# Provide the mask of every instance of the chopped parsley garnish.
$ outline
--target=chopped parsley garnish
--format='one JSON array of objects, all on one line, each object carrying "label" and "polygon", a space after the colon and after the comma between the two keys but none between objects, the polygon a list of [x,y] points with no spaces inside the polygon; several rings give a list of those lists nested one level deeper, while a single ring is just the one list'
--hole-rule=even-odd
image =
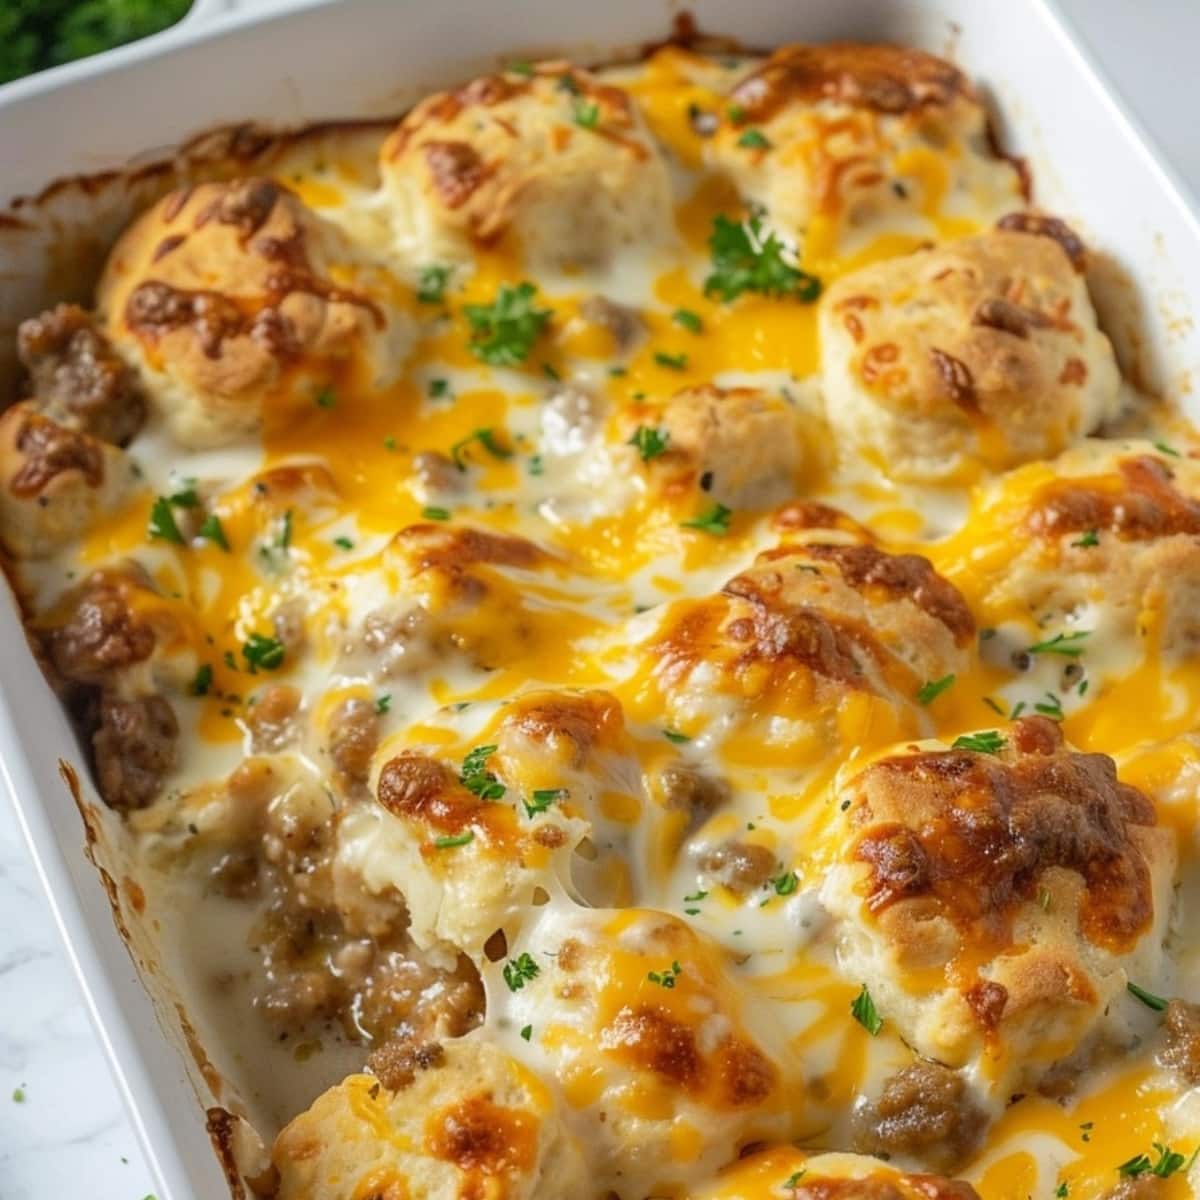
[{"label": "chopped parsley garnish", "polygon": [[459,834],[440,837],[433,842],[435,849],[447,849],[459,847],[470,843],[474,837],[474,830],[467,830]]},{"label": "chopped parsley garnish", "polygon": [[339,548],[346,551],[352,550],[354,546],[353,542],[349,537],[343,536],[338,536],[333,539],[333,544]]},{"label": "chopped parsley garnish", "polygon": [[170,504],[175,507],[188,508],[198,507],[201,499],[194,487],[189,485],[182,490],[169,496],[168,499]]},{"label": "chopped parsley garnish", "polygon": [[690,742],[691,738],[690,736],[671,729],[663,729],[662,732],[664,737],[672,743],[679,744]]},{"label": "chopped parsley garnish", "polygon": [[285,648],[280,640],[253,632],[242,647],[242,653],[252,674],[260,667],[266,670],[274,670],[281,666],[284,660]]},{"label": "chopped parsley garnish", "polygon": [[785,1180],[782,1186],[784,1189],[793,1190],[797,1189],[806,1172],[806,1168],[800,1168]]},{"label": "chopped parsley garnish", "polygon": [[772,232],[764,236],[760,218],[752,215],[746,222],[736,222],[717,214],[709,241],[713,270],[704,283],[705,295],[716,295],[726,302],[731,302],[745,292],[778,297],[792,297],[807,303],[817,300],[821,289],[820,280],[786,261],[784,246]]},{"label": "chopped parsley garnish", "polygon": [[980,753],[995,754],[999,753],[1006,744],[1006,740],[996,729],[977,733],[961,735],[955,739],[951,749],[972,751]]},{"label": "chopped parsley garnish", "polygon": [[417,294],[418,301],[427,304],[440,304],[444,302],[444,294],[451,272],[451,267],[432,265],[422,269]]},{"label": "chopped parsley garnish", "polygon": [[1098,530],[1092,529],[1084,532],[1081,537],[1071,543],[1072,547],[1086,548],[1093,547],[1099,544]]},{"label": "chopped parsley garnish", "polygon": [[1047,692],[1044,700],[1034,704],[1035,711],[1055,720],[1063,720],[1064,714],[1060,699],[1053,693]]},{"label": "chopped parsley garnish", "polygon": [[447,508],[436,506],[424,506],[421,511],[422,517],[429,520],[445,521],[451,519],[451,512]]},{"label": "chopped parsley garnish", "polygon": [[1049,639],[1038,642],[1026,648],[1026,652],[1030,654],[1045,653],[1057,654],[1065,657],[1076,658],[1082,654],[1084,648],[1080,643],[1089,636],[1091,631],[1079,631],[1071,633],[1060,633]]},{"label": "chopped parsley garnish", "polygon": [[532,1025],[525,1025],[520,1031],[520,1037],[527,1042],[530,1042],[532,1035]]},{"label": "chopped parsley garnish", "polygon": [[709,893],[705,890],[699,890],[695,892],[684,896],[683,898],[685,902],[697,902],[706,898]]},{"label": "chopped parsley garnish", "polygon": [[643,462],[648,462],[664,453],[667,448],[670,438],[669,432],[654,427],[639,425],[627,443],[636,447]]},{"label": "chopped parsley garnish", "polygon": [[151,539],[159,539],[177,544],[183,545],[185,540],[176,522],[170,501],[165,497],[159,497],[152,504],[148,527],[148,533]]},{"label": "chopped parsley garnish", "polygon": [[525,60],[517,60],[510,63],[507,68],[508,72],[527,77],[532,77],[534,73],[534,69],[531,63]]},{"label": "chopped parsley garnish", "polygon": [[872,1036],[878,1035],[883,1025],[883,1021],[878,1012],[869,992],[867,985],[863,984],[860,992],[851,1004],[850,1011],[855,1020]]},{"label": "chopped parsley garnish", "polygon": [[566,798],[568,794],[567,789],[563,788],[539,789],[532,792],[531,799],[523,802],[527,815],[531,818],[546,811],[556,802]]},{"label": "chopped parsley garnish", "polygon": [[1161,1012],[1166,1010],[1168,1006],[1167,1000],[1143,989],[1130,980],[1127,984],[1127,991],[1148,1007],[1155,1011]]},{"label": "chopped parsley garnish", "polygon": [[599,123],[600,113],[599,105],[593,102],[587,102],[577,101],[574,106],[573,113],[573,120],[575,124],[585,129],[596,129]]},{"label": "chopped parsley garnish", "polygon": [[484,801],[493,801],[501,799],[505,794],[506,788],[487,767],[487,758],[499,748],[493,744],[474,747],[466,756],[463,761],[460,781],[465,788]]},{"label": "chopped parsley garnish", "polygon": [[1156,1142],[1151,1144],[1158,1157],[1153,1161],[1144,1153],[1137,1155],[1118,1166],[1117,1171],[1121,1176],[1135,1177],[1145,1174],[1165,1179],[1181,1171],[1188,1169],[1197,1156],[1194,1152],[1190,1160],[1184,1155],[1162,1144]]},{"label": "chopped parsley garnish", "polygon": [[468,467],[462,456],[463,451],[472,443],[477,442],[494,457],[507,460],[514,453],[499,442],[493,429],[485,427],[476,429],[453,444],[451,448],[451,457],[460,471],[465,471]]},{"label": "chopped parsley garnish", "polygon": [[276,543],[278,550],[287,551],[290,546],[292,538],[293,516],[292,509],[287,509],[282,517]]},{"label": "chopped parsley garnish", "polygon": [[542,362],[542,371],[545,376],[551,380],[556,382],[561,381],[561,375],[557,369],[549,362]]},{"label": "chopped parsley garnish", "polygon": [[739,123],[745,119],[745,109],[739,104],[734,103],[728,106],[726,112],[730,122]]},{"label": "chopped parsley garnish", "polygon": [[723,536],[729,532],[729,521],[733,511],[721,504],[717,503],[710,509],[693,519],[681,522],[682,527],[700,530],[716,536]]},{"label": "chopped parsley garnish", "polygon": [[673,961],[668,969],[661,972],[657,971],[650,971],[647,976],[648,980],[666,989],[674,989],[682,968],[678,961]]},{"label": "chopped parsley garnish", "polygon": [[335,407],[337,399],[335,390],[331,386],[327,385],[318,392],[315,401],[317,406],[324,409],[331,409]]},{"label": "chopped parsley garnish", "polygon": [[1181,457],[1180,452],[1166,443],[1159,441],[1153,443],[1154,448],[1167,455],[1174,457]]},{"label": "chopped parsley garnish", "polygon": [[552,316],[552,310],[535,308],[532,302],[537,290],[534,284],[526,281],[513,287],[502,285],[492,305],[466,305],[463,310],[472,331],[470,349],[477,358],[492,365],[513,366],[524,362]]},{"label": "chopped parsley garnish", "polygon": [[529,953],[525,952],[516,958],[505,963],[502,973],[506,984],[511,992],[516,992],[522,990],[526,983],[537,977],[540,973],[540,968]]},{"label": "chopped parsley garnish", "polygon": [[798,889],[798,877],[794,871],[789,871],[770,880],[769,884],[778,895],[784,896],[792,894]]},{"label": "chopped parsley garnish", "polygon": [[744,148],[765,150],[771,148],[771,141],[758,129],[747,129],[738,139],[738,145]]},{"label": "chopped parsley garnish", "polygon": [[375,712],[380,715],[385,714],[390,710],[391,700],[392,698],[390,694],[382,694],[375,700]]},{"label": "chopped parsley garnish", "polygon": [[542,476],[544,473],[544,463],[541,454],[535,454],[530,457],[528,465],[528,471],[531,476]]},{"label": "chopped parsley garnish", "polygon": [[390,434],[383,439],[383,445],[385,449],[390,452],[394,452],[396,450],[397,444],[395,437]]},{"label": "chopped parsley garnish", "polygon": [[919,704],[926,706],[946,691],[955,683],[956,677],[953,673],[945,676],[935,681],[928,681],[919,688],[916,695]]},{"label": "chopped parsley garnish", "polygon": [[696,334],[700,334],[703,330],[703,322],[701,317],[693,311],[680,308],[673,313],[672,319],[676,324]]},{"label": "chopped parsley garnish", "polygon": [[207,694],[211,686],[213,678],[213,671],[211,665],[203,664],[198,669],[189,687],[190,693],[194,696],[203,696]]},{"label": "chopped parsley garnish", "polygon": [[234,652],[230,650],[226,650],[223,655],[223,662],[230,670],[237,671],[239,670]]},{"label": "chopped parsley garnish", "polygon": [[1057,1187],[1054,1194],[1057,1200],[1066,1200],[1069,1194],[1067,1182],[1062,1182]]},{"label": "chopped parsley garnish", "polygon": [[450,393],[449,382],[446,378],[435,378],[429,381],[428,390],[428,395],[432,398],[439,399],[448,397]]},{"label": "chopped parsley garnish", "polygon": [[228,552],[230,548],[219,517],[215,513],[210,513],[199,527],[198,536],[213,542],[223,550]]},{"label": "chopped parsley garnish", "polygon": [[568,72],[563,74],[558,78],[557,85],[558,89],[576,95],[580,93],[580,87],[573,75]]},{"label": "chopped parsley garnish", "polygon": [[659,365],[667,369],[676,370],[685,370],[688,362],[688,356],[684,353],[674,354],[674,355],[659,351],[654,353],[654,361]]}]

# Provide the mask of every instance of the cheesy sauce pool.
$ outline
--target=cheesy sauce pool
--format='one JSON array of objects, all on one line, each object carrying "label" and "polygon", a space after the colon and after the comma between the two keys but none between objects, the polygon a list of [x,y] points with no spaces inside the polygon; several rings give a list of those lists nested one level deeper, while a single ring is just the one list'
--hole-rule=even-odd
[{"label": "cheesy sauce pool", "polygon": [[79,722],[102,800],[121,814],[166,963],[189,996],[240,1134],[244,1187],[277,1200],[614,1197],[1167,1200],[1193,1194],[1200,1077],[1195,816],[1200,772],[1200,450],[1177,412],[1126,387],[1087,290],[1088,248],[1067,220],[1032,206],[1016,166],[995,151],[978,93],[953,65],[912,49],[788,45],[763,58],[664,47],[636,65],[591,72],[565,62],[521,63],[424,100],[389,132],[346,131],[342,147],[165,194],[121,235],[87,308],[64,304],[21,325],[24,392],[0,417],[0,531],[47,676]]}]

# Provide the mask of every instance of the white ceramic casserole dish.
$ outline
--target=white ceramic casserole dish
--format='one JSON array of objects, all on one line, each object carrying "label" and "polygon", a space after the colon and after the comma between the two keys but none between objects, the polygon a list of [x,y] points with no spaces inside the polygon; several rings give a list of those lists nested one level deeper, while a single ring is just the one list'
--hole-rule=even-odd
[{"label": "white ceramic casserole dish", "polygon": [[[174,148],[213,126],[251,120],[290,129],[321,120],[395,115],[424,91],[515,54],[563,53],[589,63],[611,59],[667,34],[673,13],[667,6],[623,0],[582,8],[549,0],[519,0],[501,8],[471,0],[442,0],[437,4],[375,0],[323,1],[237,15],[203,3],[184,24],[147,42],[9,86],[0,95],[0,143],[8,217],[0,217],[0,346],[11,347],[17,321],[47,304],[86,292],[112,238],[140,203],[194,164],[238,147],[228,140],[202,140],[186,159],[164,166]],[[801,7],[762,0],[698,0],[693,13],[700,28],[734,36],[750,46],[836,38],[903,41],[952,57],[992,95],[1005,148],[1029,160],[1040,205],[1068,215],[1097,250],[1094,285],[1105,325],[1119,348],[1127,375],[1148,392],[1167,392],[1195,412],[1189,384],[1200,364],[1200,332],[1188,314],[1200,308],[1200,220],[1183,189],[1097,75],[1054,6],[1045,0],[813,0]],[[165,1200],[245,1193],[215,1158],[203,1111],[213,1103],[214,1074],[185,1019],[186,1003],[155,970],[154,956],[78,752],[73,732],[28,650],[14,604],[7,594],[0,608],[0,765],[85,992]],[[102,172],[104,178],[50,185],[57,180]]]}]

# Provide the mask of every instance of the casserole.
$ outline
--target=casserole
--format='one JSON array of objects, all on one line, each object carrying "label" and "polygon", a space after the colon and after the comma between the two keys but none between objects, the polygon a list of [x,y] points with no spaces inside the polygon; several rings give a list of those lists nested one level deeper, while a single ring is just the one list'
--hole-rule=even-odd
[{"label": "casserole", "polygon": [[[7,161],[22,164],[13,189],[25,190],[86,164],[100,169],[155,144],[168,144],[198,124],[255,116],[291,123],[332,115],[364,116],[399,111],[419,92],[459,77],[512,47],[507,31],[473,31],[470,47],[455,33],[455,55],[433,74],[422,67],[418,86],[402,93],[390,80],[403,72],[388,35],[393,23],[411,48],[463,28],[468,8],[385,10],[364,5],[311,8],[294,15],[211,30],[189,45],[181,31],[113,59],[144,72],[145,89],[164,102],[148,110],[112,70],[95,75],[87,104],[97,118],[86,132],[73,127],[71,89],[51,90],[53,79],[12,89],[6,133]],[[1195,226],[1183,202],[1075,57],[1059,28],[1041,8],[1030,8],[1023,25],[1010,10],[1004,17],[968,5],[961,14],[917,6],[868,6],[809,13],[803,29],[792,28],[784,14],[747,12],[737,34],[750,44],[838,35],[885,36],[943,49],[949,17],[963,25],[951,49],[966,69],[995,88],[1001,115],[1031,114],[1005,136],[1006,143],[1031,157],[1043,205],[1079,215],[1089,240],[1149,276],[1158,295],[1186,294],[1181,281],[1193,277],[1197,254]],[[20,711],[8,713],[26,751],[4,755],[11,789],[26,801],[23,811],[59,905],[84,897],[89,940],[81,949],[87,988],[109,993],[105,1008],[138,1015],[133,1024],[152,1024],[139,988],[119,973],[122,957],[94,878],[77,862],[78,820],[53,772],[62,747],[70,744],[70,732],[14,638],[7,640],[5,671],[9,697],[22,696]],[[1152,322],[1145,331],[1129,297],[1151,294],[1122,280],[1118,271],[1105,306],[1103,286],[1098,293],[1107,328],[1143,386],[1177,391],[1195,359],[1194,335],[1182,323]],[[151,1157],[164,1173],[165,1192],[190,1177],[199,1194],[209,1194],[214,1183],[205,1134],[192,1123],[186,1089],[177,1085],[159,1094],[177,1097],[141,1117],[150,1128]],[[73,293],[81,280],[57,278],[44,260],[48,240],[22,225],[4,230],[5,253],[16,281],[5,293],[6,346],[16,321],[52,299]],[[611,49],[661,33],[659,17],[614,9],[600,15],[581,49],[574,16],[550,7],[534,14],[548,44],[603,60]],[[55,246],[71,245],[76,232],[105,244],[129,215],[128,193],[100,191],[84,201],[68,186],[51,197]],[[119,1058],[142,1091],[150,1074],[163,1086],[179,1077],[177,1061],[158,1043],[132,1045],[127,1018],[116,1020],[111,1037],[128,1041]],[[1082,178],[1096,135],[1096,112],[1112,121],[1106,140],[1114,188],[1101,199],[1074,195],[1070,180]],[[233,79],[198,123],[196,93],[178,87],[179,72],[213,62],[219,52]],[[315,47],[334,44],[350,56],[346,28],[364,30],[347,81],[308,67]],[[295,63],[299,84],[276,89],[251,69],[264,53]],[[1038,101],[1051,76],[1061,88],[1053,128],[1037,128]],[[700,24],[724,27],[717,10],[699,9]],[[98,162],[94,125],[111,141]],[[36,227],[35,208],[24,204],[16,216]],[[108,971],[102,968],[92,945],[107,948]],[[118,890],[123,871],[110,861],[107,868]],[[177,1142],[165,1132],[169,1124],[185,1131]],[[27,804],[30,796],[44,797],[47,809]],[[103,833],[94,852],[105,861]],[[1164,185],[1146,190],[1148,178]]]}]

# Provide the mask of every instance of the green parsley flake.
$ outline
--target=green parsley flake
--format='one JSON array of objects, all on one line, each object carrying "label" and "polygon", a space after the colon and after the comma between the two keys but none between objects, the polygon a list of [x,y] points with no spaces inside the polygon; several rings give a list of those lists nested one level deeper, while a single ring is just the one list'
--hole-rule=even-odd
[{"label": "green parsley flake", "polygon": [[663,729],[662,732],[664,737],[672,743],[679,744],[690,742],[691,736],[669,729]]},{"label": "green parsley flake", "polygon": [[194,696],[205,696],[209,691],[213,678],[213,671],[211,665],[203,664],[198,669],[189,687],[190,693]]},{"label": "green parsley flake", "polygon": [[1166,1010],[1168,1006],[1167,1000],[1143,989],[1130,980],[1127,984],[1127,991],[1148,1007],[1155,1011],[1161,1012]]},{"label": "green parsley flake", "polygon": [[940,679],[926,682],[917,691],[916,696],[918,703],[924,706],[928,705],[939,696],[952,687],[957,677],[953,674],[948,674]]},{"label": "green parsley flake", "polygon": [[442,304],[444,300],[444,295],[451,273],[451,267],[432,265],[422,269],[417,294],[418,301],[425,304]]},{"label": "green parsley flake", "polygon": [[673,961],[668,969],[661,972],[651,970],[646,977],[649,981],[669,990],[674,989],[682,969],[679,961]]},{"label": "green parsley flake", "polygon": [[339,548],[346,551],[352,550],[354,546],[353,542],[349,537],[343,536],[338,536],[333,539],[333,544]]},{"label": "green parsley flake", "polygon": [[152,504],[148,527],[148,533],[151,539],[159,539],[183,546],[185,540],[176,522],[170,501],[164,497],[159,497]]},{"label": "green parsley flake", "polygon": [[440,399],[448,397],[450,393],[449,381],[444,378],[435,378],[429,381],[428,390],[428,395],[434,399]]},{"label": "green parsley flake", "polygon": [[806,1168],[801,1168],[793,1173],[783,1184],[782,1187],[787,1190],[796,1190],[806,1173]]},{"label": "green parsley flake", "polygon": [[1060,633],[1049,639],[1028,646],[1026,652],[1030,654],[1049,653],[1072,658],[1077,658],[1082,655],[1084,647],[1079,644],[1090,635],[1091,631],[1080,631],[1071,633]]},{"label": "green parsley flake", "polygon": [[492,305],[466,305],[463,312],[471,328],[470,350],[481,361],[498,366],[515,366],[525,361],[553,314],[552,310],[535,308],[532,302],[537,290],[534,284],[526,281],[513,287],[502,285]]},{"label": "green parsley flake", "polygon": [[383,445],[385,449],[390,452],[394,452],[397,447],[397,443],[395,437],[390,434],[383,439]]},{"label": "green parsley flake", "polygon": [[1034,704],[1035,711],[1055,720],[1063,720],[1064,714],[1060,699],[1054,693],[1046,692],[1044,700]]},{"label": "green parsley flake", "polygon": [[636,447],[643,463],[648,462],[659,456],[665,452],[669,443],[670,436],[668,431],[649,426],[639,425],[627,443]]},{"label": "green parsley flake", "polygon": [[717,503],[708,510],[697,517],[680,523],[683,528],[692,528],[703,531],[715,536],[723,536],[729,532],[729,521],[733,511],[721,504]]},{"label": "green parsley flake", "polygon": [[686,369],[689,357],[684,353],[674,354],[674,355],[659,351],[654,353],[654,360],[658,365],[667,369],[681,371]]},{"label": "green parsley flake", "polygon": [[256,673],[257,669],[274,670],[282,665],[285,655],[285,648],[280,640],[253,632],[242,647],[242,653],[251,672]]},{"label": "green parsley flake", "polygon": [[747,129],[738,139],[738,145],[744,148],[764,150],[771,148],[771,141],[758,129]]},{"label": "green parsley flake", "polygon": [[713,270],[704,283],[705,294],[718,296],[728,304],[746,291],[776,297],[791,297],[805,303],[815,302],[821,291],[821,281],[786,260],[784,246],[772,232],[764,236],[759,216],[751,216],[746,222],[736,222],[717,214],[709,241]]},{"label": "green parsley flake", "polygon": [[539,789],[532,792],[531,799],[523,802],[526,813],[531,818],[548,810],[553,804],[566,798],[568,794],[567,788],[555,788],[553,789]]},{"label": "green parsley flake", "polygon": [[464,758],[459,779],[463,786],[483,801],[497,801],[505,795],[506,788],[487,767],[487,758],[497,750],[497,744],[474,747]]},{"label": "green parsley flake", "polygon": [[981,753],[997,754],[1006,746],[1006,740],[996,729],[970,734],[961,735],[954,740],[951,748]]},{"label": "green parsley flake", "polygon": [[380,715],[385,714],[390,710],[391,700],[392,698],[390,694],[382,694],[376,699],[375,706],[375,712]]},{"label": "green parsley flake", "polygon": [[599,105],[593,102],[587,103],[578,100],[573,107],[573,120],[575,124],[582,128],[590,130],[599,127],[600,113]]},{"label": "green parsley flake", "polygon": [[441,837],[434,840],[433,844],[436,849],[448,849],[460,847],[469,843],[474,839],[474,833],[471,829],[460,834]]},{"label": "green parsley flake", "polygon": [[212,542],[226,552],[230,551],[230,546],[225,534],[219,517],[215,513],[210,513],[199,527],[198,536]]},{"label": "green parsley flake", "polygon": [[1071,543],[1072,547],[1086,548],[1093,547],[1099,544],[1098,530],[1092,529],[1084,532],[1081,537]]},{"label": "green parsley flake", "polygon": [[511,73],[526,77],[532,77],[534,74],[534,69],[531,63],[525,60],[515,60],[508,65],[507,70]]},{"label": "green parsley flake", "polygon": [[168,500],[173,507],[189,508],[197,507],[201,501],[198,493],[193,486],[189,484],[182,490],[169,496]]},{"label": "green parsley flake", "polygon": [[1169,456],[1176,457],[1181,457],[1180,452],[1166,443],[1158,441],[1153,443],[1154,448]]},{"label": "green parsley flake", "polygon": [[26,1094],[23,1087],[17,1087],[13,1089],[12,1096],[12,1102],[19,1104],[24,1103],[26,1099]]},{"label": "green parsley flake", "polygon": [[315,401],[316,405],[323,409],[331,409],[335,407],[337,399],[335,390],[331,386],[327,385],[318,392]]},{"label": "green parsley flake", "polygon": [[698,890],[695,892],[684,896],[684,902],[697,902],[706,898],[709,893],[705,890]]},{"label": "green parsley flake", "polygon": [[445,521],[450,520],[452,515],[449,509],[437,506],[424,506],[421,511],[422,517],[428,520]]},{"label": "green parsley flake", "polygon": [[855,1020],[872,1036],[876,1036],[882,1029],[883,1021],[878,1012],[869,992],[867,985],[863,984],[860,992],[851,1004],[850,1011]]},{"label": "green parsley flake", "polygon": [[1156,1142],[1151,1144],[1157,1156],[1153,1162],[1146,1153],[1137,1155],[1118,1166],[1117,1170],[1120,1175],[1126,1177],[1135,1177],[1146,1174],[1164,1179],[1189,1168],[1197,1156],[1194,1152],[1190,1161],[1184,1154],[1174,1151],[1168,1146]]},{"label": "green parsley flake", "polygon": [[1066,1200],[1069,1194],[1067,1182],[1062,1182],[1057,1187],[1054,1194],[1057,1200]]},{"label": "green parsley flake", "polygon": [[532,1025],[525,1025],[520,1031],[520,1037],[527,1042],[530,1042],[532,1035]]},{"label": "green parsley flake", "polygon": [[464,450],[473,443],[477,442],[494,457],[502,460],[511,458],[513,452],[504,446],[497,440],[495,432],[490,428],[485,427],[475,429],[468,435],[454,443],[451,448],[451,457],[460,471],[465,471],[468,467],[462,456]]},{"label": "green parsley flake", "polygon": [[544,463],[541,454],[535,454],[530,457],[528,464],[528,471],[531,476],[542,476],[544,473]]},{"label": "green parsley flake", "polygon": [[703,330],[703,320],[698,314],[691,310],[680,308],[673,313],[672,319],[676,324],[696,334],[700,334]]},{"label": "green parsley flake", "polygon": [[740,123],[744,120],[746,115],[745,110],[742,105],[734,103],[728,106],[726,112],[730,121],[734,123]]},{"label": "green parsley flake", "polygon": [[511,992],[518,992],[530,981],[537,977],[540,973],[540,968],[529,953],[525,952],[516,958],[505,963],[502,972],[506,984]]},{"label": "green parsley flake", "polygon": [[778,895],[784,896],[792,894],[798,889],[798,877],[794,871],[789,871],[770,880],[769,884]]}]

